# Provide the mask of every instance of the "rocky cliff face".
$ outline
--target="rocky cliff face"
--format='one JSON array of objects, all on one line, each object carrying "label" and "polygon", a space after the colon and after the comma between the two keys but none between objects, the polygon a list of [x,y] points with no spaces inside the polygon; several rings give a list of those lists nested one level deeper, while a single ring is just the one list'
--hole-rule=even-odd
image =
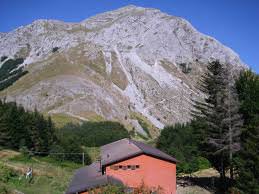
[{"label": "rocky cliff face", "polygon": [[29,72],[10,87],[1,92],[1,97],[6,96],[8,100],[14,100],[30,109],[36,108],[43,112],[55,115],[60,115],[72,117],[82,120],[91,120],[102,119],[117,120],[123,123],[129,128],[133,127],[144,134],[146,125],[152,129],[150,134],[154,135],[165,125],[180,122],[187,122],[190,118],[190,99],[203,97],[195,87],[200,75],[204,72],[208,62],[215,60],[231,65],[236,70],[246,67],[236,53],[213,38],[200,33],[188,22],[181,18],[165,14],[158,10],[132,6],[128,6],[117,10],[97,15],[78,23],[68,23],[52,20],[38,20],[27,26],[21,27],[9,33],[0,33],[0,56],[17,57],[22,57],[26,60],[21,65]]}]

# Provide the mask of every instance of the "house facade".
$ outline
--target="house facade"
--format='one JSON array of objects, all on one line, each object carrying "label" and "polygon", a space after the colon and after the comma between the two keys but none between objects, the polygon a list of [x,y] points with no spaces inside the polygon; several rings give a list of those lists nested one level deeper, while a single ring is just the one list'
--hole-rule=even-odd
[{"label": "house facade", "polygon": [[158,190],[164,194],[176,194],[176,159],[164,153],[157,149],[140,142],[128,139],[124,139],[105,145],[101,147],[101,160],[81,169],[77,170],[67,191],[67,194],[75,194],[73,193],[87,194],[89,190],[109,184],[122,184],[128,188],[136,188],[144,184],[146,186],[151,189]]}]

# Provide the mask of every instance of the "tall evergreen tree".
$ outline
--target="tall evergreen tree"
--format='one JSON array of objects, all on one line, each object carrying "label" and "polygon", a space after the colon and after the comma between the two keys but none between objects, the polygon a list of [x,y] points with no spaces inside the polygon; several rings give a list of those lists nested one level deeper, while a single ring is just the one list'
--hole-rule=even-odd
[{"label": "tall evergreen tree", "polygon": [[241,189],[243,193],[248,193],[255,194],[259,193],[259,76],[251,71],[246,71],[241,74],[239,79],[237,80],[236,85],[241,105],[240,111],[244,117],[244,128],[241,137],[241,150],[236,160],[238,168],[238,182],[237,186]]},{"label": "tall evergreen tree", "polygon": [[202,77],[200,81],[199,89],[205,94],[205,101],[194,101],[194,107],[193,114],[196,119],[203,119],[206,123],[207,127],[203,129],[202,133],[204,137],[202,146],[200,147],[203,154],[220,173],[221,180],[225,183],[225,172],[228,160],[226,150],[224,149],[225,145],[225,137],[227,132],[223,126],[222,121],[224,118],[224,110],[222,106],[223,101],[225,96],[224,92],[226,84],[225,81],[224,69],[222,65],[217,61],[210,63],[207,67],[207,71]]},{"label": "tall evergreen tree", "polygon": [[205,101],[194,100],[194,105],[193,116],[199,124],[202,120],[206,123],[200,131],[201,142],[200,147],[203,154],[219,172],[224,189],[226,189],[226,178],[225,173],[227,168],[231,165],[231,177],[233,177],[232,163],[233,155],[239,148],[240,127],[242,126],[242,120],[239,111],[239,106],[236,93],[233,86],[234,80],[231,74],[231,70],[227,70],[224,66],[217,61],[208,64],[207,71],[201,78],[199,88],[205,94]]},{"label": "tall evergreen tree", "polygon": [[236,82],[236,86],[240,103],[241,104],[240,111],[243,115],[244,120],[244,124],[245,126],[250,124],[254,119],[259,112],[259,75],[257,75],[250,70],[242,72],[239,78]]},{"label": "tall evergreen tree", "polygon": [[223,125],[226,129],[226,131],[228,131],[226,138],[226,142],[227,142],[224,148],[228,151],[229,155],[230,171],[230,177],[233,182],[234,175],[233,168],[233,155],[239,151],[240,149],[240,138],[241,130],[243,125],[243,121],[242,116],[239,111],[240,107],[238,96],[236,89],[234,80],[234,76],[232,74],[233,71],[230,66],[226,69],[226,74],[227,86],[225,89],[225,95],[224,102],[223,106],[225,114],[225,118],[222,121]]},{"label": "tall evergreen tree", "polygon": [[19,106],[13,102],[0,101],[0,146],[4,146],[13,149],[18,149],[25,146],[30,150],[44,152],[49,152],[51,145],[55,142],[54,125],[49,117],[47,121],[43,116],[43,115],[36,111],[32,112],[28,111],[25,111],[23,107]]},{"label": "tall evergreen tree", "polygon": [[7,116],[6,111],[7,111],[7,107],[0,99],[0,146],[8,146],[8,148],[11,144],[10,141],[11,137],[8,126],[7,120]]},{"label": "tall evergreen tree", "polygon": [[238,173],[239,173],[237,186],[241,189],[244,194],[248,193],[251,194],[258,194],[259,192],[259,117],[256,122],[248,126],[245,132],[245,138],[243,139],[241,144],[242,148],[238,158],[236,159],[238,166]]}]

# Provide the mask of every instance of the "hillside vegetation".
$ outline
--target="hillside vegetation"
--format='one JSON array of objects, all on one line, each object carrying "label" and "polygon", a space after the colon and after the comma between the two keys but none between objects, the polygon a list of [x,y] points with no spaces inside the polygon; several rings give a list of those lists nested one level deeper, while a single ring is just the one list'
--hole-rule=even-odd
[{"label": "hillside vegetation", "polygon": [[162,131],[157,142],[157,147],[162,150],[174,156],[182,162],[177,165],[177,172],[191,174],[200,169],[212,167],[219,172],[219,179],[208,177],[200,179],[193,177],[188,180],[196,184],[202,184],[206,187],[210,187],[211,191],[216,191],[220,193],[248,193],[255,194],[259,192],[259,157],[258,159],[259,141],[259,76],[251,71],[244,71],[238,76],[234,76],[228,68],[230,66],[225,66],[216,61],[208,65],[208,70],[201,78],[199,89],[206,94],[205,100],[193,100],[193,106],[192,110],[193,118],[189,123],[183,124],[176,124],[172,126],[165,127]]},{"label": "hillside vegetation", "polygon": [[28,73],[28,71],[24,71],[23,68],[24,67],[19,67],[24,61],[24,59],[22,58],[13,59],[9,59],[5,56],[3,56],[1,57],[0,74],[0,91],[5,89],[10,86],[21,77],[26,74]]},{"label": "hillside vegetation", "polygon": [[[82,166],[82,165],[67,161],[59,162],[49,157],[41,157],[37,156],[29,157],[18,152],[7,150],[1,150],[0,153],[0,194],[7,194],[11,193],[15,191],[19,191],[26,194],[59,194],[64,193],[70,181],[73,174],[74,170]],[[30,180],[25,178],[25,173],[29,167],[33,167],[33,176]]]}]

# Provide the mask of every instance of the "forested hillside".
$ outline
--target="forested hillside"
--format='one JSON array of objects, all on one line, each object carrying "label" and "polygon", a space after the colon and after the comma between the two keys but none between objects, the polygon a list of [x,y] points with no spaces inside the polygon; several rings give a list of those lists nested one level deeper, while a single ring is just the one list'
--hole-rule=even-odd
[{"label": "forested hillside", "polygon": [[193,110],[192,108],[193,120],[189,123],[182,125],[178,124],[164,128],[157,142],[157,147],[164,151],[177,157],[181,162],[178,166],[178,172],[191,173],[203,168],[209,167],[210,165],[218,171],[220,175],[219,184],[217,189],[220,193],[233,191],[255,194],[259,192],[259,157],[258,157],[259,143],[259,76],[251,71],[244,71],[238,76],[231,73],[229,66],[225,66],[216,61],[208,65],[208,70],[202,77],[198,88],[205,93],[206,97],[204,101],[193,100]]},{"label": "forested hillside", "polygon": [[28,73],[28,71],[24,71],[24,67],[22,66],[23,67],[18,66],[21,65],[24,61],[24,59],[22,58],[12,59],[8,59],[8,57],[4,56],[2,56],[0,62],[0,91],[3,90],[11,85],[21,77],[26,74]]},{"label": "forested hillside", "polygon": [[[32,111],[28,111],[14,102],[10,102],[0,101],[0,146],[7,149],[20,150],[35,155],[45,156],[49,155],[52,156],[58,160],[70,160],[76,162],[82,163],[82,158],[81,153],[85,152],[83,148],[86,147],[98,147],[103,145],[129,136],[128,131],[119,123],[107,121],[99,122],[84,122],[81,124],[68,124],[62,128],[56,128],[53,123],[51,117],[46,118],[36,110]],[[91,161],[86,151],[85,156],[85,163],[89,164]],[[62,155],[54,155],[60,153]]]}]

